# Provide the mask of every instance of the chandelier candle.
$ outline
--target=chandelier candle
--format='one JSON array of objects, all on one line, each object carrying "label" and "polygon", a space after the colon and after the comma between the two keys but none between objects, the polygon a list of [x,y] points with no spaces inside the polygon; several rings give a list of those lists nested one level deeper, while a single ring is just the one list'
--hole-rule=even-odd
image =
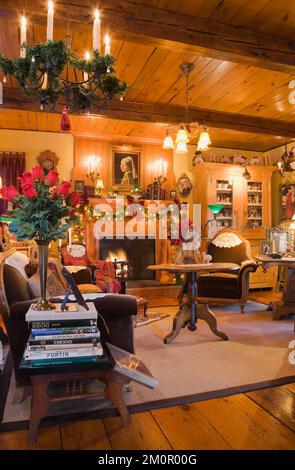
[{"label": "chandelier candle", "polygon": [[101,47],[101,24],[99,10],[95,10],[95,17],[93,25],[93,49],[96,50],[100,51]]},{"label": "chandelier candle", "polygon": [[47,25],[47,41],[52,41],[53,39],[53,27],[54,9],[54,5],[53,1],[49,0],[48,5]]},{"label": "chandelier candle", "polygon": [[105,36],[105,55],[109,55],[111,54],[110,41],[110,37],[107,33]]},{"label": "chandelier candle", "polygon": [[[90,59],[90,53],[87,51],[85,54],[85,60],[88,62]],[[89,76],[87,72],[84,72],[83,75],[84,81],[88,81]]]},{"label": "chandelier candle", "polygon": [[25,58],[26,56],[26,50],[23,46],[26,42],[26,30],[27,24],[25,16],[22,16],[21,19],[20,39],[20,56],[21,58]]}]

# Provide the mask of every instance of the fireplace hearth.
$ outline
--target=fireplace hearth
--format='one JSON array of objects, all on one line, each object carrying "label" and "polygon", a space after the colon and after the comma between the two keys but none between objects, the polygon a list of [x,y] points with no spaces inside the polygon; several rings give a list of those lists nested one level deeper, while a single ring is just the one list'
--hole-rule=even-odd
[{"label": "fireplace hearth", "polygon": [[125,239],[104,239],[100,240],[100,259],[111,261],[128,261],[129,265],[129,280],[155,280],[155,272],[146,270],[147,265],[155,264],[155,239],[136,239],[133,240]]}]

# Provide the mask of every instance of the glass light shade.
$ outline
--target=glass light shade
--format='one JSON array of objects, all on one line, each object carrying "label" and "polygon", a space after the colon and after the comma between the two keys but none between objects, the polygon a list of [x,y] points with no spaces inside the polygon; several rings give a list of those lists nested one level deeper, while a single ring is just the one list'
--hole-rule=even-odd
[{"label": "glass light shade", "polygon": [[207,131],[203,131],[200,135],[197,147],[197,150],[208,150],[208,145],[210,145],[212,143],[208,132]]},{"label": "glass light shade", "polygon": [[103,189],[104,187],[104,185],[102,179],[98,179],[97,183],[96,184],[96,188],[99,189]]},{"label": "glass light shade", "polygon": [[216,216],[224,207],[224,205],[220,204],[211,204],[209,205],[208,206],[209,210],[210,209],[214,216]]},{"label": "glass light shade", "polygon": [[185,143],[185,144],[189,142],[188,134],[185,128],[180,128],[177,133],[176,139],[176,143]]},{"label": "glass light shade", "polygon": [[187,144],[184,142],[178,142],[176,148],[176,152],[179,153],[188,153],[188,151]]},{"label": "glass light shade", "polygon": [[162,148],[165,149],[174,149],[174,143],[172,137],[170,135],[166,135],[166,137],[164,139]]}]

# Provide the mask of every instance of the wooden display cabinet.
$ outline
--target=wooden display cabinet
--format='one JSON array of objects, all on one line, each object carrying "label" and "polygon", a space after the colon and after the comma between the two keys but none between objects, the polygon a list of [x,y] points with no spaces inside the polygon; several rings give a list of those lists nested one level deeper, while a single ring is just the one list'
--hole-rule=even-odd
[{"label": "wooden display cabinet", "polygon": [[[219,163],[204,162],[190,169],[194,176],[194,203],[201,203],[201,222],[203,227],[213,216],[207,205],[219,203],[225,206],[217,216],[215,221],[209,224],[204,238],[210,239],[220,228],[232,227],[240,231],[244,237],[250,241],[253,256],[259,255],[261,242],[266,238],[266,229],[271,226],[271,178],[274,168],[267,166],[246,166],[252,178],[246,180],[243,176],[245,168],[238,165]],[[265,274],[260,267],[256,272],[250,275],[250,288],[272,288],[276,286],[277,269],[273,268]]]}]

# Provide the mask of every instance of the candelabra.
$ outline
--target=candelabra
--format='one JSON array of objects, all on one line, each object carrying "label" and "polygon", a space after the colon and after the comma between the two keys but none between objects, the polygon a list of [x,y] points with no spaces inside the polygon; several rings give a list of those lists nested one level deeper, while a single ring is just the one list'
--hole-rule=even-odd
[{"label": "candelabra", "polygon": [[95,189],[95,195],[100,196],[101,196],[101,190],[104,186],[103,187],[102,181],[100,177],[100,173],[99,172],[95,170],[92,170],[88,172],[86,176],[91,182]]}]

